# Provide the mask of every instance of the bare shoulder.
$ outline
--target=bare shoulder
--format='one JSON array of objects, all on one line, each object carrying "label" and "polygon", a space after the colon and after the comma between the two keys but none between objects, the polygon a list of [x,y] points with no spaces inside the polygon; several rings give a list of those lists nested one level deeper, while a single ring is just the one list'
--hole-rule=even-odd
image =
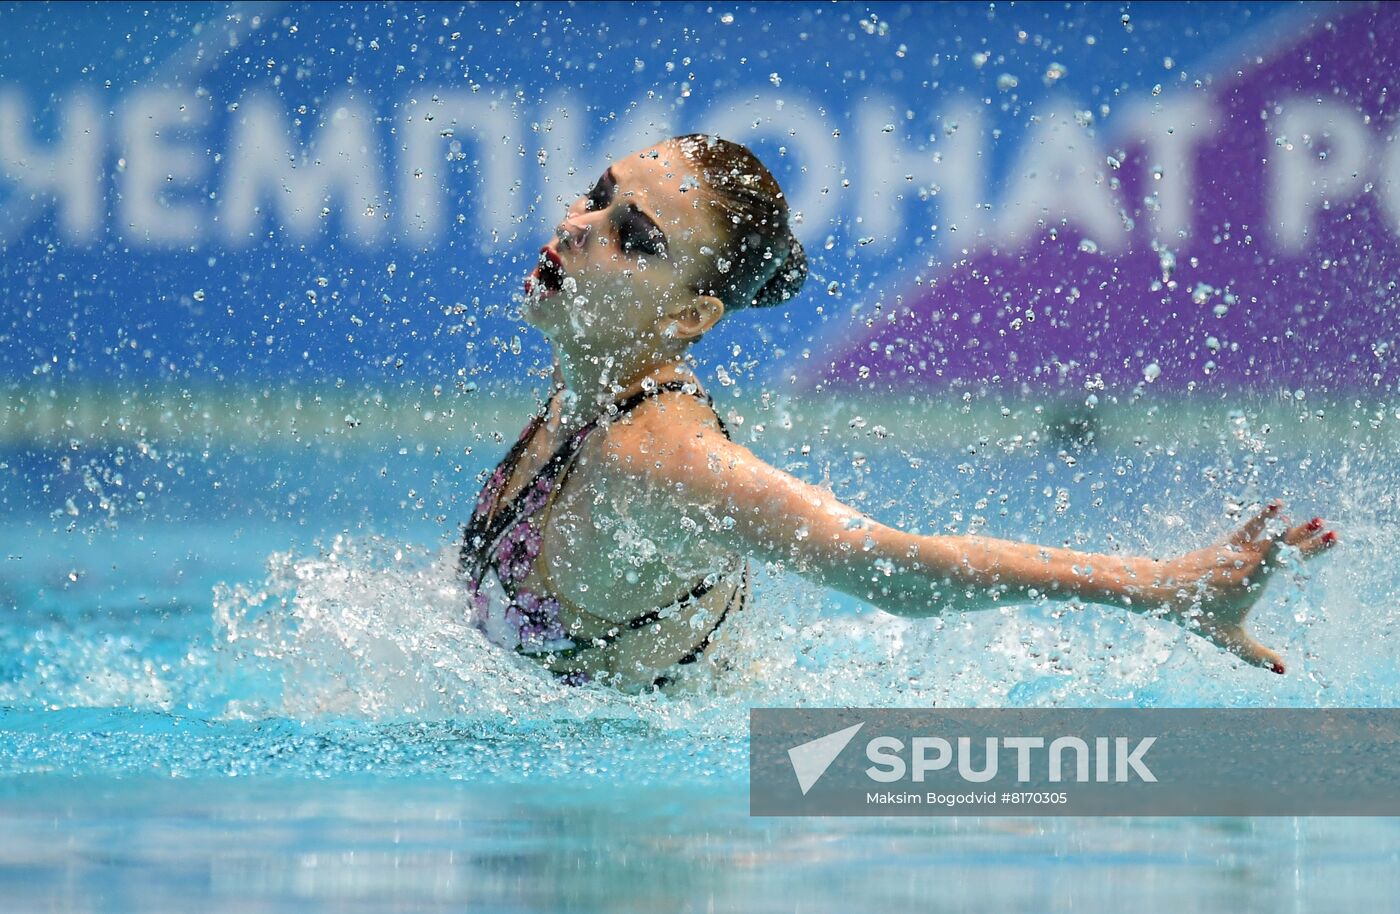
[{"label": "bare shoulder", "polygon": [[713,490],[720,478],[709,455],[728,443],[715,416],[703,399],[689,393],[665,391],[640,403],[590,438],[580,455],[578,497],[589,500],[588,512],[596,528],[627,531],[629,543],[639,537],[662,546],[668,565],[682,577],[708,571],[729,557],[723,542],[708,531],[718,522],[713,519]]},{"label": "bare shoulder", "polygon": [[597,445],[586,471],[601,509],[632,520],[651,537],[676,542],[677,529],[695,531],[716,549],[777,559],[801,559],[808,567],[843,562],[862,551],[867,537],[878,534],[883,528],[857,510],[840,502],[831,492],[805,482],[773,466],[742,445],[725,437],[709,404],[695,396],[668,392],[641,404],[611,424]]},{"label": "bare shoulder", "polygon": [[659,461],[670,461],[702,454],[726,438],[714,410],[700,397],[680,391],[666,391],[647,399],[610,425],[600,450],[605,461],[633,475],[654,466]]}]

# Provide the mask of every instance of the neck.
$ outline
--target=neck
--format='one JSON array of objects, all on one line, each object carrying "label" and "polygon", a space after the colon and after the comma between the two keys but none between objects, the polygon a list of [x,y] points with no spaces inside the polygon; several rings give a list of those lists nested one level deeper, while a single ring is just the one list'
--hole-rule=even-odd
[{"label": "neck", "polygon": [[650,376],[659,382],[676,377],[692,377],[692,372],[683,362],[683,353],[659,353],[655,351],[627,350],[614,352],[607,356],[598,356],[555,341],[553,345],[555,386],[569,391],[573,396],[565,399],[561,416],[565,423],[587,421],[626,391],[631,390]]}]

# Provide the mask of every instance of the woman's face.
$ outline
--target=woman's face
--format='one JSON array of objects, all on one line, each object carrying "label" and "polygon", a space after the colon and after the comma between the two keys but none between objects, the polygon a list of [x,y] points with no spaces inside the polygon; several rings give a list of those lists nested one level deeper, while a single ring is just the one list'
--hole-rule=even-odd
[{"label": "woman's face", "polygon": [[675,328],[673,317],[695,307],[698,297],[693,291],[696,282],[711,270],[721,245],[714,211],[704,205],[703,190],[693,170],[674,144],[665,142],[614,162],[585,194],[572,203],[550,242],[541,248],[539,264],[526,280],[523,319],[556,340],[566,337],[609,348],[633,344]]}]

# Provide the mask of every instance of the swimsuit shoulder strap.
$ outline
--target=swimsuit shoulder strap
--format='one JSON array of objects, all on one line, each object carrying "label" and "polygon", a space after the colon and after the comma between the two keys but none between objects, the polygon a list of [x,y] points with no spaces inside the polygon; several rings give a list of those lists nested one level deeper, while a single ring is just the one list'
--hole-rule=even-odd
[{"label": "swimsuit shoulder strap", "polygon": [[[692,382],[675,379],[636,392],[612,405],[604,414],[610,416],[610,421],[629,412],[645,401],[667,391],[678,391],[700,396],[710,405],[725,437],[730,438],[728,430],[708,394],[701,394],[699,387]],[[710,575],[664,606],[645,613],[624,623],[630,629],[637,629],[657,622],[665,611],[700,599],[739,565],[743,565],[747,575],[747,565],[741,558],[730,571],[722,574]],[[542,550],[538,562],[538,567],[552,594],[576,613],[584,615],[594,615],[573,604],[554,584],[547,557]],[[544,511],[551,511],[555,499],[562,488],[566,467],[562,467]],[[589,431],[598,424],[600,417],[584,427]],[[585,432],[581,430],[579,440],[587,436]],[[577,453],[576,448],[569,457]]]},{"label": "swimsuit shoulder strap", "polygon": [[631,411],[645,401],[667,391],[677,391],[687,393],[703,399],[711,408],[720,427],[726,438],[730,437],[728,429],[708,393],[703,393],[695,382],[678,379],[674,379],[636,391],[603,412],[613,418]]},{"label": "swimsuit shoulder strap", "polygon": [[588,435],[606,419],[610,423],[632,411],[644,402],[668,391],[678,391],[702,397],[711,408],[725,436],[729,438],[729,432],[708,394],[703,394],[694,382],[673,379],[649,387],[645,387],[610,405],[572,435],[551,459],[546,468],[552,475],[553,486],[544,510],[549,511],[564,484],[564,480],[583,444]]},{"label": "swimsuit shoulder strap", "polygon": [[[498,535],[502,511],[500,502],[505,486],[513,475],[519,460],[537,431],[543,425],[557,390],[546,399],[543,407],[531,418],[511,448],[492,474],[501,473],[500,485],[489,491],[489,499],[474,513],[470,522],[464,526],[458,566],[465,570],[471,567],[474,578],[482,566],[481,560],[490,545]],[[550,464],[543,469],[518,492],[504,512],[505,516],[514,514],[516,505]],[[485,485],[492,486],[489,480]]]},{"label": "swimsuit shoulder strap", "polygon": [[[610,422],[634,409],[645,401],[667,391],[680,391],[702,396],[713,407],[713,401],[693,382],[675,379],[645,387],[612,404],[567,437],[533,477],[522,486],[507,504],[500,505],[501,492],[497,491],[476,525],[470,525],[463,533],[462,563],[480,570],[484,555],[514,521],[521,506],[542,479],[548,479],[552,483],[546,504],[551,506],[563,484],[563,480],[587,437],[606,419]],[[505,473],[504,485],[514,473],[515,466],[535,432],[543,423],[553,399],[552,395],[543,408],[531,421],[503,462]],[[722,432],[729,437],[727,428],[716,410],[715,414]]]}]

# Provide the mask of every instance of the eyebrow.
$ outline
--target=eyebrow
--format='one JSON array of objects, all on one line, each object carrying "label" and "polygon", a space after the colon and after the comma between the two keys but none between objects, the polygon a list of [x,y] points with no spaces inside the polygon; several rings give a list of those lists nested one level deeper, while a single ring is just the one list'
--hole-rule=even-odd
[{"label": "eyebrow", "polygon": [[[642,219],[659,238],[660,242],[663,246],[669,246],[669,241],[665,233],[653,218],[634,203],[629,201],[624,209]],[[602,176],[611,185],[615,194],[617,187],[617,179],[613,171],[613,167],[609,166]]]}]

